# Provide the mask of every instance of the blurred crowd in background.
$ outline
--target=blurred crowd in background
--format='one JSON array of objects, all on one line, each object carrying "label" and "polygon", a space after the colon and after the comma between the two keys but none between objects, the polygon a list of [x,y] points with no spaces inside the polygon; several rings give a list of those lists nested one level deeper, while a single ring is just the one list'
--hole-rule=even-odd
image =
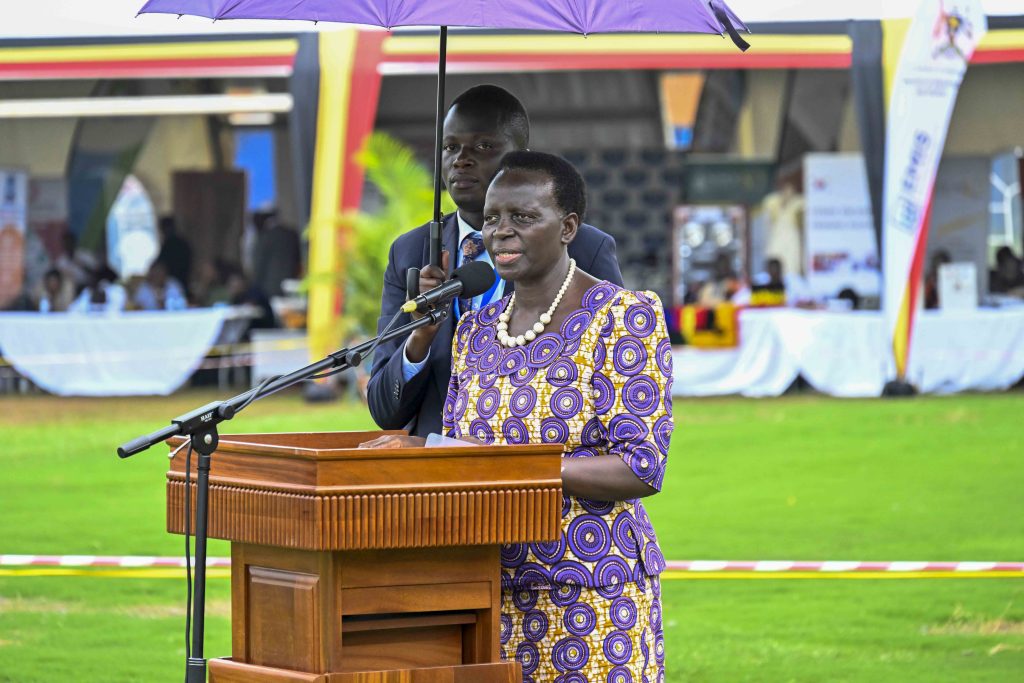
[{"label": "blurred crowd in background", "polygon": [[160,240],[159,251],[145,273],[123,278],[92,250],[78,247],[73,235],[65,232],[62,253],[35,270],[43,274],[38,278],[26,277],[24,290],[6,310],[23,311],[86,313],[115,313],[125,311],[171,311],[223,305],[255,307],[259,311],[251,323],[256,329],[278,326],[270,303],[271,297],[281,295],[290,280],[293,284],[301,274],[302,264],[300,238],[296,230],[279,222],[276,211],[252,213],[240,245],[241,263],[235,264],[216,254],[198,254],[179,233],[173,216],[163,216],[158,221]]}]

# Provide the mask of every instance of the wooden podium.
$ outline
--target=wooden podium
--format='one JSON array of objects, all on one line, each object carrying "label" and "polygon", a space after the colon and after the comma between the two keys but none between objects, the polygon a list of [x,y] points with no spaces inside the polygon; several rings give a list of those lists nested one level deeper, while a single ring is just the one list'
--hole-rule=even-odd
[{"label": "wooden podium", "polygon": [[[356,448],[382,432],[222,435],[212,459],[209,496],[209,537],[231,541],[232,658],[209,661],[209,680],[218,683],[252,682],[383,683],[519,683],[523,677],[517,662],[502,662],[499,655],[500,587],[499,544],[558,539],[561,507],[560,445],[373,450]],[[185,451],[173,456],[167,478],[167,522],[170,533],[183,533]],[[195,470],[191,484],[194,520]],[[173,438],[172,449],[184,443],[182,437]]]}]

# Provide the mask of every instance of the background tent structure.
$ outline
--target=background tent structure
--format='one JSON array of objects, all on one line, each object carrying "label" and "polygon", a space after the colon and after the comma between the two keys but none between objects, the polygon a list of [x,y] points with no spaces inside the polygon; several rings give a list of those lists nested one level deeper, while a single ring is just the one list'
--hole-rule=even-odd
[{"label": "background tent structure", "polygon": [[[66,0],[38,0],[9,12],[0,28],[0,82],[62,82],[80,99],[90,91],[82,83],[104,79],[200,79],[266,76],[286,79],[286,91],[265,106],[288,112],[294,197],[300,219],[310,224],[308,261],[310,271],[339,269],[345,235],[336,217],[361,205],[363,176],[351,158],[376,121],[382,76],[432,73],[436,70],[436,31],[387,32],[299,22],[211,22],[189,17],[135,16],[141,0],[101,0],[87,4]],[[740,54],[729,40],[711,36],[577,36],[452,30],[447,65],[451,74],[657,69],[829,69],[850,70],[859,133],[874,206],[876,230],[880,230],[880,216],[887,81],[894,72],[903,34],[918,1],[838,2],[732,0],[731,7],[750,25],[752,49]],[[971,62],[977,64],[1024,62],[1024,15],[1018,1],[985,0],[990,30]],[[333,286],[314,286],[310,296],[309,329],[330,329],[342,303]],[[21,97],[0,102],[0,118],[46,116],[48,103]],[[212,98],[192,100],[200,110],[217,111]],[[238,97],[219,107],[251,106]],[[326,338],[313,344],[314,355],[332,342]],[[158,101],[175,105],[174,97]],[[75,155],[73,135],[69,158]]]}]

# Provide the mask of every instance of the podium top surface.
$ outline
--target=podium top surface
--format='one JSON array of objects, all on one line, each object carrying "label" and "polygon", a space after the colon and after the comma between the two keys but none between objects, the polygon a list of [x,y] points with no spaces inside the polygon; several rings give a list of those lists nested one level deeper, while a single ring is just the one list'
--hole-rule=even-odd
[{"label": "podium top surface", "polygon": [[[309,493],[335,494],[344,491],[406,491],[412,489],[446,490],[488,488],[516,488],[524,485],[561,486],[560,459],[563,450],[561,444],[539,444],[508,446],[473,445],[453,447],[374,449],[358,448],[361,444],[385,434],[405,434],[401,432],[366,431],[362,432],[223,434],[211,461],[211,483]],[[168,441],[172,454],[168,479],[184,479],[186,438],[174,437]]]},{"label": "podium top surface", "polygon": [[[359,449],[357,445],[380,436],[382,432],[222,435],[210,463],[209,536],[238,542],[319,551],[370,550],[551,541],[559,538],[562,497],[560,472],[562,444],[386,449]],[[167,477],[169,532],[183,533],[186,452],[184,437],[168,440],[173,453]],[[189,478],[196,480],[194,464]]]}]

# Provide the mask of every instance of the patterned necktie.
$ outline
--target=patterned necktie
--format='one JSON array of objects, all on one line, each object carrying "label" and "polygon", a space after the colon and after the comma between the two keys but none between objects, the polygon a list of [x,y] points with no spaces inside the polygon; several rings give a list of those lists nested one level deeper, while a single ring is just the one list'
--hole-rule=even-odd
[{"label": "patterned necktie", "polygon": [[[463,257],[462,262],[463,265],[476,260],[485,250],[481,232],[471,232],[462,240],[461,249]],[[459,298],[459,304],[461,313],[474,310],[472,298]]]},{"label": "patterned necktie", "polygon": [[470,232],[464,239],[462,243],[463,263],[476,260],[485,250],[481,232]]}]

